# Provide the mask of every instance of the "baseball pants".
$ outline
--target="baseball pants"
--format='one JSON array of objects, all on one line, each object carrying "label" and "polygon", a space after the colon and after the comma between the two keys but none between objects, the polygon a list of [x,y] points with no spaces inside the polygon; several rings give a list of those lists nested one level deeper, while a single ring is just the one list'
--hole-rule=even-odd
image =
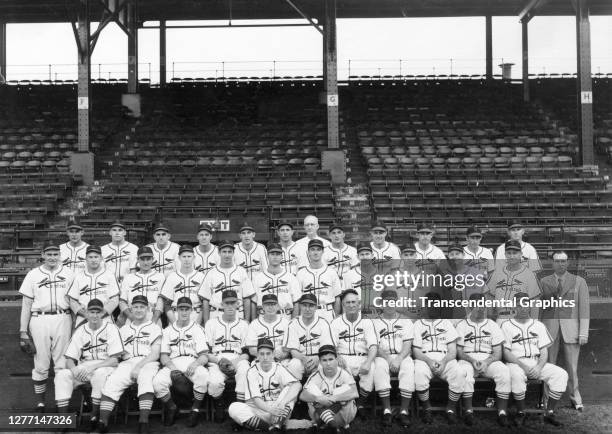
[{"label": "baseball pants", "polygon": [[[450,360],[445,366],[444,370],[439,377],[447,382],[450,391],[455,393],[460,394],[464,391],[466,380],[466,373],[457,362],[457,360]],[[428,364],[421,360],[414,360],[414,367],[415,387],[416,391],[422,391],[427,390],[430,386],[430,381],[434,376]]]},{"label": "baseball pants", "polygon": [[292,374],[299,380],[303,379],[304,375],[310,376],[314,372],[318,369],[318,360],[319,362],[318,356],[306,356],[307,359],[311,359],[316,361],[316,364],[313,369],[307,370],[305,364],[298,359],[289,359],[286,365],[287,370]]},{"label": "baseball pants", "polygon": [[359,386],[361,390],[368,393],[372,391],[374,387],[375,361],[372,363],[369,370],[367,374],[363,375],[360,375],[359,372],[361,365],[367,360],[367,356],[340,355],[344,361],[346,366],[346,370],[354,377],[359,377]]},{"label": "baseball pants", "polygon": [[[208,384],[208,394],[214,398],[218,398],[222,395],[225,388],[225,384],[227,377],[219,368],[217,364],[213,363],[209,363],[208,366],[209,375]],[[244,395],[246,388],[246,375],[250,366],[247,360],[242,359],[237,363],[235,377],[237,398],[244,399]],[[234,353],[230,354],[219,353],[217,357],[225,357],[232,362],[240,356]]]},{"label": "baseball pants", "polygon": [[[245,422],[254,417],[258,418],[263,421],[269,424],[273,424],[277,421],[277,417],[272,415],[271,414],[260,409],[253,404],[240,402],[234,402],[229,406],[228,413],[229,415],[234,421],[242,426]],[[276,401],[282,400],[288,391],[288,387],[284,387]],[[292,411],[296,401],[292,401],[286,404],[289,405]],[[290,412],[286,419],[290,419]],[[272,402],[267,402],[268,404],[272,404]]]},{"label": "baseball pants", "polygon": [[53,360],[54,370],[57,371],[65,367],[65,360],[63,355],[68,345],[71,336],[72,322],[70,314],[57,314],[55,315],[41,315],[31,317],[29,327],[31,337],[36,350],[34,357],[34,368],[32,371],[32,379],[35,381],[43,381],[47,380],[51,359]]},{"label": "baseball pants", "polygon": [[[482,377],[493,379],[495,383],[495,390],[497,394],[503,398],[508,398],[511,388],[510,371],[507,365],[500,361],[496,361],[489,364],[486,371]],[[466,380],[464,389],[464,393],[474,393],[475,376],[477,376],[472,363],[465,360],[459,360],[458,362],[460,366],[466,373]]]},{"label": "baseball pants", "polygon": [[548,361],[553,364],[556,364],[560,345],[563,347],[566,368],[568,373],[568,389],[570,400],[576,404],[582,404],[582,398],[579,391],[578,369],[578,365],[580,350],[580,345],[577,343],[566,343],[563,339],[561,330],[559,330],[557,337],[548,349]]},{"label": "baseball pants", "polygon": [[[58,371],[57,370],[54,382],[55,386],[55,395],[56,401],[67,401],[71,398],[74,388],[85,383],[74,378],[73,374],[70,369],[62,369]],[[91,397],[94,399],[100,399],[102,394],[102,390],[108,377],[116,369],[113,367],[103,367],[95,370],[89,382],[91,384],[92,390]],[[79,363],[79,366],[90,366],[100,363],[100,360],[93,360]]]},{"label": "baseball pants", "polygon": [[[551,393],[557,395],[562,395],[567,388],[568,376],[567,372],[563,369],[550,363],[545,363],[538,378],[534,378],[545,382]],[[518,364],[508,363],[507,365],[510,371],[511,383],[511,390],[514,395],[522,395],[526,393],[528,376]],[[538,360],[535,358],[520,358],[521,362],[530,367],[536,366]]]},{"label": "baseball pants", "polygon": [[[117,402],[126,389],[135,382],[130,375],[134,367],[146,357],[140,356],[121,362],[118,366],[107,379],[102,392],[106,396]],[[153,379],[156,375],[159,369],[159,362],[151,362],[145,364],[139,371],[136,382],[138,386],[138,396],[148,393],[153,393]]]},{"label": "baseball pants", "polygon": [[[398,377],[400,394],[401,392],[411,395],[415,390],[414,363],[413,359],[409,356],[408,356],[401,361]],[[377,357],[374,362],[375,367],[374,380],[374,387],[376,391],[391,390],[390,375],[390,367],[388,361],[381,357]]]},{"label": "baseball pants", "polygon": [[[348,425],[355,419],[357,408],[354,400],[351,400],[344,405],[342,407],[339,411],[335,413],[334,420],[334,425],[340,428],[344,427]],[[313,404],[309,402],[308,407],[309,411],[309,415],[311,419],[314,423],[319,424],[321,421],[320,415],[326,409],[320,408],[315,408]]]},{"label": "baseball pants", "polygon": [[[163,367],[155,376],[153,380],[153,387],[155,395],[158,398],[164,397],[170,393],[170,388],[172,384],[171,371],[168,367]],[[193,374],[187,377],[193,384],[194,391],[204,394],[206,393],[208,385],[209,373],[206,368],[202,366],[198,366]],[[184,373],[192,362],[193,363],[196,359],[189,356],[182,356],[171,359],[177,369]]]}]

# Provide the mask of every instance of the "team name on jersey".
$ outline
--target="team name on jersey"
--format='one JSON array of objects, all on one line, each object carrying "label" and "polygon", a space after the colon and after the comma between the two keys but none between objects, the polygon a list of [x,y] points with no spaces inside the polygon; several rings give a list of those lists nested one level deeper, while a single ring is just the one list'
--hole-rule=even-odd
[{"label": "team name on jersey", "polygon": [[124,249],[122,250],[121,250],[119,254],[112,253],[104,258],[105,263],[111,262],[115,262],[114,263],[118,262],[122,263],[131,261],[129,255],[133,254],[128,250]]},{"label": "team name on jersey", "polygon": [[149,346],[152,342],[150,340],[151,333],[146,331],[140,331],[140,333],[127,336],[123,342],[125,346],[141,345]]},{"label": "team name on jersey", "polygon": [[332,286],[326,282],[322,281],[321,281],[319,286],[315,286],[314,284],[310,283],[307,285],[303,287],[302,292],[305,293],[312,293],[317,292],[321,295],[328,295],[329,293],[328,289]]},{"label": "team name on jersey", "polygon": [[307,334],[302,335],[298,338],[300,345],[306,347],[310,345],[310,346],[317,347],[321,345],[321,341],[319,340],[321,336],[322,335],[312,331]]},{"label": "team name on jersey", "polygon": [[182,292],[191,294],[192,293],[196,293],[200,286],[202,282],[197,281],[195,280],[191,280],[188,285],[183,282],[181,282],[174,286],[173,289],[175,293]]},{"label": "team name on jersey", "polygon": [[402,332],[404,328],[402,324],[394,324],[390,330],[386,327],[381,328],[379,332],[379,339],[386,338],[388,338],[395,339],[396,335]]},{"label": "team name on jersey", "polygon": [[96,359],[103,357],[107,354],[108,350],[108,343],[106,339],[100,336],[97,340],[98,344],[94,345],[90,341],[85,343],[82,348],[82,353],[89,352],[91,358]]},{"label": "team name on jersey", "polygon": [[512,336],[512,344],[522,344],[538,346],[540,335],[533,331],[529,331],[525,337],[522,333],[517,333]]},{"label": "team name on jersey", "polygon": [[479,335],[471,331],[463,336],[463,341],[467,343],[471,343],[475,345],[475,346],[480,345],[486,345],[493,346],[492,335],[489,331],[485,330],[481,330]]},{"label": "team name on jersey", "polygon": [[220,336],[214,340],[214,346],[224,347],[228,347],[232,350],[234,350],[241,347],[241,342],[242,342],[241,338],[233,334],[231,334],[229,339],[224,336]]},{"label": "team name on jersey", "polygon": [[169,345],[173,353],[175,352],[180,353],[179,349],[181,346],[183,350],[188,350],[192,351],[196,354],[196,345],[192,334],[187,332],[183,337],[178,336],[174,338],[169,340]]},{"label": "team name on jersey", "polygon": [[280,278],[277,285],[274,285],[270,282],[268,282],[264,285],[259,288],[263,296],[267,292],[272,294],[283,293],[289,293],[288,282]]},{"label": "team name on jersey", "polygon": [[355,329],[355,333],[351,334],[349,330],[342,330],[338,335],[338,339],[347,342],[364,342],[366,341],[363,327],[357,326]]},{"label": "team name on jersey", "polygon": [[67,287],[66,282],[67,284],[65,276],[57,275],[54,280],[50,279],[51,278],[46,277],[37,283],[38,288],[49,288],[53,286],[56,288],[65,288]]},{"label": "team name on jersey", "polygon": [[90,288],[89,284],[86,285],[79,289],[79,294],[80,296],[87,295],[91,295],[92,292],[95,298],[99,293],[103,293],[109,285],[107,283],[103,282],[97,282],[96,286]]},{"label": "team name on jersey", "polygon": [[158,280],[154,280],[150,279],[148,284],[145,284],[141,282],[135,282],[130,288],[130,292],[144,292],[150,289],[150,288],[154,288],[157,289],[156,287],[159,282]]},{"label": "team name on jersey", "polygon": [[448,330],[443,327],[439,326],[434,328],[434,332],[430,334],[430,330],[423,330],[421,333],[421,338],[423,342],[433,342],[433,338],[436,338],[439,342],[443,343],[447,343],[447,338],[446,333],[447,335]]},{"label": "team name on jersey", "polygon": [[276,348],[277,348],[282,345],[283,341],[285,337],[285,331],[281,329],[274,329],[271,335],[265,332],[264,332],[257,334],[257,336],[258,340],[263,338],[267,338],[273,341],[274,344]]},{"label": "team name on jersey", "polygon": [[63,267],[64,266],[70,267],[72,265],[79,265],[84,264],[85,260],[85,258],[78,255],[77,255],[75,260],[69,259],[71,258],[66,258],[62,263]]},{"label": "team name on jersey", "polygon": [[207,267],[202,266],[204,265],[199,265],[195,267],[196,270],[201,272],[205,272],[213,268],[217,265],[213,262],[208,262],[209,266]]},{"label": "team name on jersey", "polygon": [[219,293],[224,291],[228,289],[232,289],[241,285],[241,283],[239,280],[231,279],[231,284],[227,285],[223,282],[220,283],[213,287],[213,294]]}]

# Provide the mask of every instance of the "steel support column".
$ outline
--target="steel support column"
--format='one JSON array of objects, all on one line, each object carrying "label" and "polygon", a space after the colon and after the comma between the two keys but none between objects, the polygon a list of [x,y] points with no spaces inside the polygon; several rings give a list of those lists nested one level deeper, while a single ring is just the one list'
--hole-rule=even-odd
[{"label": "steel support column", "polygon": [[6,22],[0,21],[0,83],[6,82],[6,73],[7,75],[6,66],[6,57],[7,39],[6,26]]},{"label": "steel support column", "polygon": [[127,35],[128,39],[128,94],[136,94],[138,90],[138,24],[136,2],[132,0],[127,4],[127,25],[128,31]]},{"label": "steel support column", "polygon": [[522,72],[523,94],[523,99],[526,103],[530,101],[529,71],[529,59],[528,36],[528,27],[529,19],[525,18],[521,20],[522,28]]},{"label": "steel support column", "polygon": [[166,21],[161,19],[159,27],[159,47],[160,51],[159,58],[159,83],[161,87],[165,86],[166,82]]},{"label": "steel support column", "polygon": [[492,16],[488,15],[485,17],[486,21],[486,28],[485,32],[486,42],[486,78],[489,80],[493,78],[493,55],[492,32]]},{"label": "steel support column", "polygon": [[327,112],[328,149],[339,149],[339,106],[338,91],[337,68],[337,50],[336,27],[336,0],[325,0],[324,46],[324,78],[326,98]]},{"label": "steel support column", "polygon": [[78,88],[77,92],[78,110],[78,152],[90,152],[90,96],[91,62],[90,37],[89,0],[81,0],[78,15],[77,29],[78,67]]},{"label": "steel support column", "polygon": [[577,104],[578,116],[580,156],[581,164],[587,166],[595,166],[593,143],[593,101],[591,67],[591,50],[590,29],[589,12],[587,0],[576,0],[577,63]]}]

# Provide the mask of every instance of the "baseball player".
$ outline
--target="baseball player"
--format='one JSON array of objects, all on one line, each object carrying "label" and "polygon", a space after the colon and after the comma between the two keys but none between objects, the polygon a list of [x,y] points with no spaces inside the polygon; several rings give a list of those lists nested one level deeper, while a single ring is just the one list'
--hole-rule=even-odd
[{"label": "baseball player", "polygon": [[262,297],[267,294],[272,294],[276,295],[278,299],[280,312],[289,320],[298,315],[299,309],[297,302],[301,295],[301,289],[297,278],[292,274],[284,269],[282,265],[283,257],[283,252],[282,247],[278,244],[271,244],[268,249],[268,267],[253,277],[253,284],[256,295],[256,301],[258,308],[262,308]]},{"label": "baseball player", "polygon": [[409,276],[406,280],[399,285],[396,285],[395,289],[399,299],[406,300],[410,299],[414,301],[412,306],[399,307],[397,310],[403,318],[417,320],[425,317],[425,311],[421,305],[420,299],[433,290],[433,282],[429,281],[426,276],[418,258],[417,250],[412,242],[401,247],[401,259],[398,271]]},{"label": "baseball player", "polygon": [[209,375],[206,365],[208,361],[207,352],[207,339],[203,328],[192,320],[193,303],[191,298],[183,296],[178,299],[176,305],[176,321],[164,329],[162,335],[160,360],[163,367],[153,379],[154,395],[164,403],[165,421],[166,426],[172,425],[178,413],[178,409],[170,394],[170,387],[183,373],[193,384],[193,404],[189,417],[188,426],[193,427],[197,425],[199,416],[199,411],[207,391]]},{"label": "baseball player", "polygon": [[220,264],[209,270],[206,276],[198,294],[202,300],[203,306],[203,316],[204,322],[222,315],[222,292],[228,289],[235,290],[238,295],[238,314],[240,318],[250,322],[252,318],[256,318],[256,302],[252,300],[255,293],[252,282],[249,278],[245,269],[234,264],[233,260],[234,256],[234,244],[229,241],[221,241],[219,245]]},{"label": "baseball player", "polygon": [[518,411],[515,422],[520,426],[525,422],[525,396],[527,379],[538,379],[544,381],[548,388],[548,395],[547,408],[544,420],[554,426],[563,425],[555,418],[554,411],[567,386],[568,376],[567,372],[554,364],[548,363],[548,348],[552,342],[550,335],[543,323],[535,319],[530,318],[529,295],[523,292],[519,292],[514,295],[516,306],[516,314],[514,318],[503,322],[501,328],[505,336],[503,355],[510,371],[511,383],[511,389]]},{"label": "baseball player", "polygon": [[285,316],[278,314],[278,299],[275,294],[265,294],[262,299],[263,310],[263,314],[249,324],[245,344],[249,351],[253,357],[257,357],[257,343],[259,339],[266,338],[271,340],[274,345],[274,356],[276,361],[283,361],[286,367],[285,359],[288,359],[289,353],[282,347],[286,338],[288,327],[288,321]]},{"label": "baseball player", "polygon": [[[537,251],[532,245],[524,241],[523,238],[525,230],[521,222],[514,220],[508,226],[508,239],[519,243],[521,250],[521,262],[525,265],[532,271],[536,273],[540,271],[542,267]],[[504,261],[507,257],[506,252],[506,244],[502,243],[497,249],[495,257],[496,261],[495,268],[502,268],[506,265]]]},{"label": "baseball player", "polygon": [[153,269],[154,257],[152,247],[145,246],[138,249],[138,271],[126,276],[121,285],[121,292],[119,302],[119,307],[122,314],[129,321],[133,320],[130,308],[133,299],[138,295],[144,296],[149,300],[147,309],[146,320],[159,325],[158,322],[161,312],[155,309],[165,279],[162,273]]},{"label": "baseball player", "polygon": [[195,259],[194,264],[195,269],[206,274],[208,270],[220,263],[219,253],[217,247],[211,243],[213,235],[213,229],[208,223],[203,223],[199,225],[197,235],[198,245],[194,250]]},{"label": "baseball player", "polygon": [[135,382],[138,386],[139,412],[139,433],[147,432],[149,416],[153,403],[154,397],[153,380],[159,369],[162,329],[146,317],[150,314],[150,301],[145,295],[137,294],[130,301],[131,321],[119,329],[124,348],[123,359],[107,379],[102,391],[100,410],[99,432],[106,432],[108,428],[108,421],[116,403],[127,388]]},{"label": "baseball player", "polygon": [[73,278],[73,273],[68,267],[64,267],[60,261],[60,248],[56,245],[52,244],[44,247],[41,254],[44,264],[27,272],[18,292],[22,295],[22,306],[20,320],[20,348],[26,353],[34,356],[34,367],[32,374],[35,395],[37,402],[36,411],[45,412],[45,403],[46,387],[51,359],[56,371],[62,368],[64,363],[63,354],[70,338],[72,324],[67,293]]},{"label": "baseball player", "polygon": [[215,422],[220,423],[225,420],[225,403],[222,397],[228,377],[235,377],[236,383],[236,397],[238,401],[245,401],[246,373],[250,366],[248,362],[249,356],[243,350],[249,325],[237,316],[238,298],[236,291],[229,289],[222,292],[223,315],[205,322],[205,332],[210,351],[207,355],[209,362],[208,366],[209,374],[208,393],[214,399],[215,413]]},{"label": "baseball player", "polygon": [[296,241],[295,252],[297,259],[298,270],[301,267],[308,266],[309,262],[309,243],[313,240],[319,240],[325,248],[330,245],[329,241],[320,237],[318,234],[319,227],[318,218],[313,215],[309,215],[304,218],[303,226],[306,236]]},{"label": "baseball player", "polygon": [[234,256],[234,260],[235,264],[245,269],[249,278],[252,281],[255,275],[268,268],[268,261],[266,248],[261,244],[254,241],[256,234],[253,227],[245,223],[240,229],[239,234],[241,241],[235,245]]},{"label": "baseball player", "polygon": [[438,267],[446,258],[446,257],[441,249],[431,243],[431,241],[435,233],[435,231],[432,224],[422,223],[417,226],[417,240],[414,244],[420,264],[425,273],[434,273],[437,271]]},{"label": "baseball player", "polygon": [[234,402],[229,407],[229,415],[238,424],[249,429],[276,432],[281,432],[290,416],[301,388],[300,382],[284,367],[279,363],[274,361],[274,344],[268,339],[260,339],[257,348],[257,362],[247,371],[246,403],[240,402]]},{"label": "baseball player", "polygon": [[[448,382],[448,401],[446,409],[446,418],[450,425],[457,423],[457,417],[455,413],[458,400],[465,389],[466,373],[456,360],[456,342],[458,338],[457,332],[450,321],[446,319],[440,319],[440,310],[430,307],[425,309],[426,318],[420,319],[414,323],[414,329],[413,351],[415,370],[415,386],[418,397],[423,407],[423,421],[428,424],[432,424],[433,420],[429,398],[429,384],[432,377],[436,376]],[[439,294],[430,292],[426,296],[428,302],[435,302],[441,299]]]},{"label": "baseball player", "polygon": [[359,383],[360,389],[357,410],[361,418],[365,417],[364,408],[368,398],[374,387],[374,377],[375,367],[374,362],[378,349],[377,337],[372,321],[361,317],[360,304],[356,291],[349,289],[342,293],[342,300],[343,314],[332,321],[330,326],[333,340],[340,357],[341,363],[353,377],[359,377]]},{"label": "baseball player", "polygon": [[340,302],[341,284],[337,273],[322,262],[322,256],[324,248],[324,244],[318,239],[314,239],[309,242],[308,253],[310,260],[309,265],[300,268],[296,276],[301,288],[302,294],[307,293],[312,293],[317,297],[318,307],[318,314],[327,320],[332,321],[335,316],[341,313],[341,308]]},{"label": "baseball player", "polygon": [[[472,399],[474,389],[475,377],[492,378],[495,382],[496,401],[498,413],[498,422],[503,428],[508,426],[507,408],[511,388],[509,368],[502,361],[502,351],[505,337],[497,323],[486,316],[487,308],[478,306],[473,308],[467,317],[459,322],[456,326],[458,336],[457,345],[458,364],[466,371],[466,382],[462,397],[464,410],[464,420],[467,426],[472,426],[474,422]],[[484,294],[473,293],[468,300],[484,300]]]},{"label": "baseball player", "polygon": [[70,306],[76,316],[75,327],[79,327],[87,322],[86,315],[87,305],[90,300],[95,299],[101,300],[104,306],[103,320],[113,322],[112,315],[119,302],[119,288],[115,277],[110,270],[104,267],[101,248],[97,246],[91,245],[86,248],[86,269],[82,272],[76,274],[68,291]]},{"label": "baseball player", "polygon": [[401,252],[397,245],[389,241],[385,241],[388,231],[385,225],[380,222],[375,222],[371,227],[370,232],[372,240],[370,244],[372,248],[372,251],[375,263],[378,267],[380,271],[388,269],[394,265],[388,261],[400,260]]},{"label": "baseball player", "polygon": [[109,234],[111,237],[111,242],[102,247],[102,254],[106,267],[115,277],[120,284],[124,278],[135,267],[137,260],[137,246],[125,240],[126,233],[126,227],[120,222],[115,222],[110,226]]},{"label": "baseball player", "polygon": [[362,306],[367,307],[372,307],[372,277],[378,271],[372,264],[373,257],[371,244],[362,244],[357,247],[358,262],[347,271],[342,280],[343,290],[352,289],[356,291],[360,300],[362,301]]},{"label": "baseball player", "polygon": [[148,245],[152,250],[154,257],[153,268],[161,273],[165,276],[167,276],[172,272],[179,268],[179,258],[178,260],[180,246],[174,242],[170,241],[171,237],[171,232],[164,224],[160,223],[153,230],[153,237],[155,242]]},{"label": "baseball player", "polygon": [[83,227],[74,219],[69,221],[66,227],[66,231],[69,241],[59,246],[62,264],[71,269],[75,273],[85,270],[85,251],[88,245],[86,242],[82,241],[82,237],[84,233]]},{"label": "baseball player", "polygon": [[495,267],[495,263],[492,251],[489,249],[480,245],[483,237],[482,231],[476,226],[467,228],[466,235],[467,244],[463,248],[466,261],[468,266],[477,266],[483,274],[488,274],[492,273]]},{"label": "baseball player", "polygon": [[157,301],[155,317],[157,318],[162,310],[166,312],[169,323],[174,323],[176,319],[177,302],[180,297],[187,297],[192,301],[191,320],[201,325],[203,312],[201,300],[199,299],[198,292],[204,280],[204,274],[194,269],[193,263],[194,259],[193,248],[187,245],[182,245],[179,250],[179,260],[181,264],[180,269],[169,274],[166,278],[161,289],[160,296]]},{"label": "baseball player", "polygon": [[330,226],[329,230],[329,234],[332,244],[325,247],[323,255],[323,261],[329,266],[335,269],[340,279],[342,280],[344,275],[350,270],[352,266],[358,265],[359,261],[356,248],[355,248],[344,243],[345,233],[343,226],[336,223]]},{"label": "baseball player", "polygon": [[298,267],[298,261],[296,248],[297,244],[293,240],[294,228],[292,224],[288,222],[281,222],[277,227],[276,231],[279,238],[279,244],[281,245],[283,252],[283,258],[281,264],[284,270],[294,275],[297,273]]},{"label": "baseball player", "polygon": [[392,417],[390,397],[391,386],[390,379],[390,374],[398,375],[399,380],[399,387],[401,398],[401,408],[399,416],[399,424],[407,428],[410,424],[410,406],[413,393],[415,389],[414,370],[414,363],[411,357],[411,350],[413,338],[413,322],[400,316],[395,306],[398,299],[396,291],[390,290],[384,290],[380,295],[383,304],[382,315],[372,320],[378,341],[378,354],[375,360],[375,369],[374,378],[375,388],[382,402],[384,408],[383,415],[383,426],[388,427],[392,426]]},{"label": "baseball player", "polygon": [[[541,291],[539,282],[534,272],[525,265],[521,260],[521,247],[519,242],[515,240],[510,240],[505,243],[505,254],[507,258],[504,262],[504,267],[496,267],[487,284],[486,292],[488,297],[500,300],[513,300],[515,294],[521,292],[527,293],[532,300],[541,297]],[[494,311],[497,319],[502,320],[514,317],[514,309],[498,307]],[[531,314],[533,318],[537,318],[539,309],[534,306]],[[495,262],[499,264],[500,260]]]},{"label": "baseball player", "polygon": [[58,370],[54,379],[57,408],[60,413],[67,412],[70,399],[75,387],[90,382],[92,389],[92,415],[89,422],[92,430],[97,427],[99,420],[100,401],[103,387],[107,378],[114,370],[124,350],[120,333],[117,327],[112,323],[103,321],[104,305],[102,301],[94,298],[87,303],[87,323],[76,329],[65,352],[65,369]]},{"label": "baseball player", "polygon": [[335,432],[348,433],[350,424],[354,419],[357,411],[355,403],[355,399],[359,396],[353,376],[339,366],[337,351],[333,345],[322,345],[317,353],[320,361],[320,366],[308,379],[300,396],[301,400],[308,403],[310,417],[313,422],[313,431],[317,432],[326,428],[333,428]]}]

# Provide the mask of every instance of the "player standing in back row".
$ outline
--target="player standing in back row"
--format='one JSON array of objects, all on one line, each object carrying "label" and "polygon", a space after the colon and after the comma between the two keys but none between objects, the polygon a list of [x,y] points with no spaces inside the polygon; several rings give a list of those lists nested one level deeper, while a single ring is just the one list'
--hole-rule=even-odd
[{"label": "player standing in back row", "polygon": [[70,269],[75,273],[84,270],[85,266],[85,251],[88,245],[86,242],[82,241],[82,237],[84,233],[83,227],[73,218],[66,226],[66,231],[69,241],[59,246],[61,256],[62,264]]},{"label": "player standing in back row", "polygon": [[106,267],[115,277],[118,283],[122,282],[123,278],[135,268],[137,260],[137,246],[125,240],[126,233],[126,227],[120,222],[115,222],[110,226],[109,234],[111,237],[111,242],[101,247],[101,253]]},{"label": "player standing in back row", "polygon": [[256,234],[254,228],[248,224],[245,223],[240,229],[239,235],[240,233],[241,242],[235,245],[234,256],[234,261],[236,265],[244,268],[250,280],[253,281],[255,275],[268,268],[266,247],[259,243],[254,241]]},{"label": "player standing in back row", "polygon": [[309,265],[309,243],[314,240],[319,240],[325,248],[330,245],[329,241],[320,237],[318,234],[319,226],[318,218],[313,215],[309,215],[304,218],[303,226],[306,236],[296,241],[295,252],[297,259],[298,268]]},{"label": "player standing in back row", "polygon": [[153,235],[155,242],[148,245],[152,250],[153,254],[153,268],[160,272],[165,276],[168,276],[171,272],[175,271],[181,266],[178,258],[180,246],[174,242],[170,241],[171,237],[171,232],[164,224],[160,223],[153,230]]},{"label": "player standing in back row", "polygon": [[[508,240],[516,241],[520,244],[521,254],[521,263],[524,263],[526,267],[535,273],[539,272],[542,268],[537,251],[532,245],[524,241],[523,238],[525,231],[523,224],[515,220],[509,223],[508,228]],[[496,263],[496,269],[502,268],[506,265],[505,260],[507,256],[505,243],[502,243],[497,249],[495,257]]]},{"label": "player standing in back row", "polygon": [[335,269],[341,281],[346,273],[354,266],[358,265],[359,261],[356,249],[344,243],[345,235],[344,227],[336,223],[330,226],[329,231],[329,235],[332,243],[324,249],[323,260],[328,266]]},{"label": "player standing in back row", "polygon": [[194,249],[194,253],[195,257],[194,264],[195,269],[206,274],[208,270],[220,263],[219,253],[217,247],[211,243],[213,235],[213,229],[208,223],[203,223],[198,227],[197,238],[199,244]]}]

